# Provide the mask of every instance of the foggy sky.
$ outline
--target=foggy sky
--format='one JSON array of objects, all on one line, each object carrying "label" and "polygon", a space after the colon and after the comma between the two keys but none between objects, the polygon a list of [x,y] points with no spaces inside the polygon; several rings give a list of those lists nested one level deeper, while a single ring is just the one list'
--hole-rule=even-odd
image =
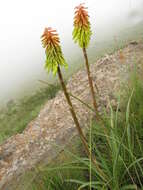
[{"label": "foggy sky", "polygon": [[73,17],[74,11],[74,7],[80,3],[85,2],[89,9],[89,13],[91,17],[92,28],[93,32],[93,39],[100,41],[105,39],[114,32],[114,34],[118,30],[128,26],[133,26],[143,20],[143,16],[142,12],[143,6],[143,0],[87,0],[83,1],[79,0],[35,0],[5,0],[0,2],[0,102],[4,99],[13,98],[15,97],[15,93],[24,89],[26,85],[31,85],[36,86],[38,79],[46,77],[46,73],[43,68],[45,60],[45,55],[44,50],[41,45],[40,37],[45,27],[51,26],[57,30],[60,36],[63,51],[67,59],[77,53],[80,52],[77,46],[73,43],[72,38]]}]

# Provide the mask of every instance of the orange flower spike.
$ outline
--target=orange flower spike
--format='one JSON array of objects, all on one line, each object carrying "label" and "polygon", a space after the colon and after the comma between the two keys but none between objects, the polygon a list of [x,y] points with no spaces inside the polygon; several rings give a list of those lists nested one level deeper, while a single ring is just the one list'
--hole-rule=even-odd
[{"label": "orange flower spike", "polygon": [[56,30],[52,30],[52,28],[48,27],[50,28],[45,28],[43,35],[41,37],[43,45],[44,48],[48,46],[48,44],[50,44],[54,46],[59,45],[60,41],[57,32],[56,34]]},{"label": "orange flower spike", "polygon": [[89,16],[86,9],[88,8],[86,7],[84,7],[83,4],[81,4],[74,9],[76,9],[75,14],[75,18],[74,16],[75,21],[75,25],[76,24],[80,26],[80,24],[86,27],[88,26],[89,21],[88,20]]},{"label": "orange flower spike", "polygon": [[81,48],[86,47],[88,46],[92,32],[91,31],[90,25],[88,12],[87,11],[87,7],[83,7],[85,6],[82,4],[78,5],[80,6],[75,7],[74,25],[73,35],[73,38],[76,44],[77,42]]},{"label": "orange flower spike", "polygon": [[56,30],[53,30],[53,29],[49,27],[50,28],[45,28],[43,35],[42,34],[41,39],[43,46],[46,50],[46,62],[45,67],[48,71],[52,71],[54,75],[57,73],[58,64],[59,65],[67,67],[67,65],[63,56],[60,44],[60,40]]},{"label": "orange flower spike", "polygon": [[95,111],[97,117],[99,118],[98,108],[97,104],[96,99],[92,77],[90,71],[90,69],[86,49],[88,46],[90,41],[91,35],[92,34],[90,25],[88,11],[87,12],[87,7],[84,7],[84,4],[80,4],[79,6],[75,7],[74,25],[73,36],[74,41],[82,48],[85,61],[85,63],[87,71],[88,79],[91,92],[93,103],[93,104]]}]

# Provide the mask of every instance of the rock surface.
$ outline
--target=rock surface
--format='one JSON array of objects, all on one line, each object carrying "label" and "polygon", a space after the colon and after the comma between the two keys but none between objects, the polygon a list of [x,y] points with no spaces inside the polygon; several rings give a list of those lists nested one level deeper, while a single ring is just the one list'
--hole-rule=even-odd
[{"label": "rock surface", "polygon": [[[47,103],[43,108],[36,119],[32,121],[22,133],[11,137],[0,146],[0,189],[4,190],[13,189],[8,187],[12,184],[12,179],[17,179],[23,173],[34,166],[41,161],[48,163],[58,153],[52,148],[53,144],[57,144],[61,146],[69,143],[72,137],[77,134],[74,123],[72,119],[66,102],[64,97],[63,92],[60,91],[55,98],[47,102]],[[128,67],[133,65],[136,61],[136,63],[143,59],[143,45],[140,43],[135,43],[131,42],[128,46],[112,55],[107,55],[90,66],[92,72],[92,76],[94,81],[98,87],[99,92],[98,97],[98,101],[100,112],[103,107],[108,107],[110,101],[116,107],[116,100],[114,96],[119,90],[121,82],[126,80],[127,78]],[[81,70],[74,74],[68,82],[67,87],[71,93],[79,98],[83,101],[89,104],[91,101],[86,72],[85,70]],[[77,100],[72,97],[72,101],[77,112],[81,127],[85,128],[88,124],[89,114],[93,115],[93,112],[84,105]]]}]

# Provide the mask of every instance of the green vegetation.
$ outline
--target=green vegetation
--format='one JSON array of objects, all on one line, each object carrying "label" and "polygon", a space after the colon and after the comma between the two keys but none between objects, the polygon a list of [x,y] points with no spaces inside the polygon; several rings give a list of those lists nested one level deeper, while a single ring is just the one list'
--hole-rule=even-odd
[{"label": "green vegetation", "polygon": [[[143,190],[143,141],[142,143],[143,135],[142,129],[143,119],[143,95],[143,87],[142,78],[136,70],[130,74],[128,83],[124,87],[121,92],[121,95],[118,101],[117,107],[113,109],[111,105],[110,109],[110,113],[105,113],[103,118],[104,122],[104,126],[99,122],[92,120],[90,123],[90,127],[87,136],[89,140],[89,147],[93,155],[95,155],[99,165],[104,174],[99,173],[95,165],[86,155],[80,144],[77,148],[77,153],[70,151],[64,149],[64,154],[70,157],[70,161],[65,159],[63,160],[55,166],[55,164],[44,168],[40,168],[35,178],[30,185],[33,185],[29,188],[33,190],[66,190],[64,189],[73,190],[89,190],[93,189],[100,190],[130,190],[134,189]],[[28,188],[25,190],[29,190]]]},{"label": "green vegetation", "polygon": [[21,133],[25,128],[29,122],[35,118],[38,114],[41,108],[45,103],[48,99],[52,99],[60,88],[61,87],[57,84],[53,85],[43,88],[33,95],[32,95],[29,97],[25,97],[17,102],[12,102],[14,101],[9,102],[6,107],[0,110],[0,143],[1,143],[6,139],[11,136],[17,133]]}]

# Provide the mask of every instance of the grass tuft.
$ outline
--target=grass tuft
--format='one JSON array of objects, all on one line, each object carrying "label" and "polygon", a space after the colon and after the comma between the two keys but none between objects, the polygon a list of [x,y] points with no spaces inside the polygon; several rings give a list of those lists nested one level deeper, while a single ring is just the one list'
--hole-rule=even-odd
[{"label": "grass tuft", "polygon": [[[101,190],[132,190],[130,189],[138,190],[136,189],[142,190],[143,188],[143,129],[142,127],[143,123],[143,80],[141,76],[139,76],[138,72],[135,68],[134,71],[130,73],[129,80],[126,87],[124,85],[124,92],[121,96],[119,100],[115,111],[110,106],[110,114],[108,113],[104,115],[104,126],[106,127],[106,131],[102,126],[101,128],[101,123],[93,120],[89,129],[88,135],[89,141],[89,145],[90,149],[95,156],[97,160],[98,164],[103,172],[106,176],[106,178],[99,173],[96,167],[87,156],[83,154],[83,150],[80,148],[82,154],[79,153],[75,154],[65,149],[65,153],[72,158],[72,162],[65,162],[59,165],[57,169],[51,166],[42,170],[43,176],[43,182],[51,185],[44,185],[49,190],[57,189],[62,190],[66,189],[73,190],[94,190],[92,189]],[[36,190],[40,190],[37,185]]]}]

